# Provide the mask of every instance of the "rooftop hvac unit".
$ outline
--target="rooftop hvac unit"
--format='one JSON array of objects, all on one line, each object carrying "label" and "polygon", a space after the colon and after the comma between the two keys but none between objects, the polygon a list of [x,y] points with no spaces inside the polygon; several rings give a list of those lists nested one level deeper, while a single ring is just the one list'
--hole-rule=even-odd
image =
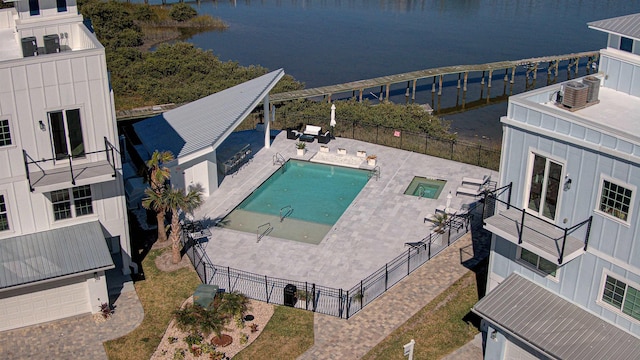
[{"label": "rooftop hvac unit", "polygon": [[587,77],[583,79],[583,83],[587,85],[588,87],[588,91],[587,102],[590,103],[598,100],[599,91],[600,83],[600,78],[593,76],[587,76]]},{"label": "rooftop hvac unit", "polygon": [[45,52],[48,54],[55,53],[59,53],[60,51],[60,42],[59,35],[57,34],[52,34],[50,35],[45,35],[44,38]]},{"label": "rooftop hvac unit", "polygon": [[562,101],[562,105],[566,107],[573,108],[578,108],[586,106],[589,87],[585,84],[576,81],[572,81],[564,85],[564,95]]},{"label": "rooftop hvac unit", "polygon": [[22,39],[23,58],[24,57],[37,56],[38,54],[37,44],[36,37],[26,37]]}]

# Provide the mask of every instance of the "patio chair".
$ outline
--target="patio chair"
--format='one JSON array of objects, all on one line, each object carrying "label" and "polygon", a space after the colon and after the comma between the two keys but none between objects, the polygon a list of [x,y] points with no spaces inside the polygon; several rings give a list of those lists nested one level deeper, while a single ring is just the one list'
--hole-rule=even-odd
[{"label": "patio chair", "polygon": [[300,133],[297,131],[293,129],[289,128],[288,130],[287,128],[287,139],[295,140],[299,137]]},{"label": "patio chair", "polygon": [[325,144],[329,143],[330,139],[331,141],[331,136],[330,131],[327,131],[323,134],[318,135],[317,139],[318,143]]}]

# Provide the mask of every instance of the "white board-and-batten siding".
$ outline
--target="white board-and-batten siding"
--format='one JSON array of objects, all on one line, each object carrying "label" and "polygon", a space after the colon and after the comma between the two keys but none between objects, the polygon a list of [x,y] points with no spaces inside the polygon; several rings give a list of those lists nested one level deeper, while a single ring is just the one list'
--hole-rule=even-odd
[{"label": "white board-and-batten siding", "polygon": [[[47,113],[54,110],[80,109],[85,147],[86,152],[104,150],[104,136],[115,142],[115,124],[112,124],[113,110],[110,100],[108,78],[100,74],[107,74],[104,53],[99,50],[88,50],[96,54],[88,56],[84,50],[84,57],[70,52],[46,55],[50,61],[44,62],[35,62],[23,61],[19,63],[9,62],[0,63],[0,83],[2,87],[0,99],[0,117],[10,119],[12,145],[0,151],[0,163],[6,171],[0,172],[0,180],[24,176],[23,148],[34,159],[53,158]],[[97,160],[97,155],[88,155],[87,160]],[[41,120],[47,128],[43,132],[39,126]],[[42,168],[50,167],[53,163],[41,163]]]}]

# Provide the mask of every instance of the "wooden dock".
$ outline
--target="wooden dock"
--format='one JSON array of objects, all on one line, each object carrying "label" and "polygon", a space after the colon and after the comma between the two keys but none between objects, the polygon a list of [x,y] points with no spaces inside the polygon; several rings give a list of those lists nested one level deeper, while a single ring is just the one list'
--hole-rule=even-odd
[{"label": "wooden dock", "polygon": [[526,67],[527,76],[532,75],[535,80],[540,63],[547,67],[548,75],[552,72],[557,76],[560,61],[568,61],[568,72],[573,68],[577,75],[580,58],[587,58],[587,66],[591,66],[593,62],[597,60],[599,55],[597,51],[541,57],[510,61],[505,61],[476,65],[462,65],[442,67],[416,71],[333,85],[269,95],[271,103],[276,103],[305,98],[324,97],[330,102],[332,95],[344,93],[358,94],[358,100],[362,102],[363,92],[367,89],[380,88],[379,100],[389,100],[390,85],[407,82],[407,96],[411,87],[411,98],[415,99],[416,88],[418,80],[433,78],[432,92],[436,92],[436,82],[438,87],[438,95],[442,95],[443,79],[445,75],[458,75],[458,89],[462,85],[463,91],[467,91],[467,84],[469,73],[474,72],[482,72],[481,84],[485,85],[485,76],[489,89],[492,85],[493,72],[505,70],[504,81],[514,83],[516,70],[518,66]]}]

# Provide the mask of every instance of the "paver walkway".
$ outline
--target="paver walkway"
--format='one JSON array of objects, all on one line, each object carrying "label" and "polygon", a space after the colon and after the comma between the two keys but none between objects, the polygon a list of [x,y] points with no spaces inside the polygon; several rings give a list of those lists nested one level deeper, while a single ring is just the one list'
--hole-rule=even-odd
[{"label": "paver walkway", "polygon": [[95,322],[92,315],[86,314],[38,325],[7,331],[0,333],[0,359],[6,360],[13,359],[38,359],[42,358],[55,359],[89,359],[93,360],[108,359],[102,343],[109,340],[125,335],[134,329],[142,322],[144,315],[144,310],[133,287],[130,282],[122,287],[116,300],[112,304],[114,308],[114,313],[108,321],[100,323]]},{"label": "paver walkway", "polygon": [[[386,293],[367,306],[348,320],[315,313],[314,322],[315,345],[297,359],[305,360],[334,359],[359,359],[387,336],[460,278],[488,254],[488,235],[481,230],[474,232],[473,242],[470,232],[400,282]],[[481,348],[474,347],[465,349],[471,358],[482,358]]]}]

